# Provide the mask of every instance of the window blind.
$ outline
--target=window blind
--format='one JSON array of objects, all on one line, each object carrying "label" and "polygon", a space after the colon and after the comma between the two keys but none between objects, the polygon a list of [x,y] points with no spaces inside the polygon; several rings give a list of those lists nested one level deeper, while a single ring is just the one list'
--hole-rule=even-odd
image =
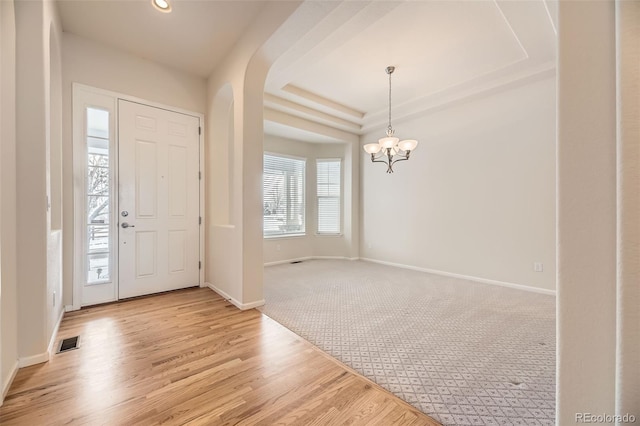
[{"label": "window blind", "polygon": [[306,160],[269,154],[264,154],[263,185],[263,233],[264,237],[284,235],[300,235],[305,233],[305,172]]},{"label": "window blind", "polygon": [[318,159],[316,164],[317,174],[317,234],[337,234],[341,233],[341,159]]}]

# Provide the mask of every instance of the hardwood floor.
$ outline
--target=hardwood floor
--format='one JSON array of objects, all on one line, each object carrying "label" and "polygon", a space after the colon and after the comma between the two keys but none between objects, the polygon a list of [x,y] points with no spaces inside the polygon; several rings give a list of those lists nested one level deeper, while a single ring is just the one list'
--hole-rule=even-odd
[{"label": "hardwood floor", "polygon": [[0,411],[0,425],[135,425],[163,424],[224,425],[437,425],[439,424],[372,382],[358,375],[293,333],[256,310],[240,311],[209,289],[189,289],[170,293],[90,308],[66,314],[58,334],[58,339],[80,335],[80,349],[53,356],[48,363],[25,368],[19,371]]}]

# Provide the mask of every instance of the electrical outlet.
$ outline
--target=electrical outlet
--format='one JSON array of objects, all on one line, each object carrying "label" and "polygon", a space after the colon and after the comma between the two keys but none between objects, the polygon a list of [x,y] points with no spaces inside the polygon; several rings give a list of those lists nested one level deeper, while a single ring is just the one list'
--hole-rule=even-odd
[{"label": "electrical outlet", "polygon": [[368,249],[372,249],[372,245],[373,247],[372,243],[368,243],[367,246]]},{"label": "electrical outlet", "polygon": [[534,262],[533,264],[533,268],[534,272],[543,272],[544,269],[543,264],[544,263],[538,262]]},{"label": "electrical outlet", "polygon": [[56,293],[54,290],[53,295],[53,307],[57,306],[56,305]]},{"label": "electrical outlet", "polygon": [[281,246],[282,245],[278,244],[276,246],[276,251],[280,251],[281,250]]}]

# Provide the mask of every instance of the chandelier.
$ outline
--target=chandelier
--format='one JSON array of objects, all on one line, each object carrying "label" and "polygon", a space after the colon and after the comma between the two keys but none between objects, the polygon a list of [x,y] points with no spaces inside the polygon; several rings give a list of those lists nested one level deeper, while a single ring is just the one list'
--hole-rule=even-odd
[{"label": "chandelier", "polygon": [[415,149],[418,144],[418,140],[409,139],[400,141],[394,134],[395,132],[391,124],[391,74],[395,71],[395,66],[388,66],[385,70],[389,77],[389,118],[386,136],[378,140],[378,143],[372,143],[364,145],[364,150],[371,155],[371,161],[383,163],[387,165],[387,173],[393,173],[393,166],[396,162],[408,160],[410,156],[411,151]]}]

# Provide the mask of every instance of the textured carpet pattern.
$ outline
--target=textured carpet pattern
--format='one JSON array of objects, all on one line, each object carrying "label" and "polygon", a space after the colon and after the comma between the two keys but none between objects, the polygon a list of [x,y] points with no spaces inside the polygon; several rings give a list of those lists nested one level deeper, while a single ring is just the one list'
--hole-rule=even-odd
[{"label": "textured carpet pattern", "polygon": [[359,261],[314,260],[296,264],[286,264],[265,268],[265,304],[263,312],[325,351],[445,425],[552,425],[555,417],[555,297]]}]

